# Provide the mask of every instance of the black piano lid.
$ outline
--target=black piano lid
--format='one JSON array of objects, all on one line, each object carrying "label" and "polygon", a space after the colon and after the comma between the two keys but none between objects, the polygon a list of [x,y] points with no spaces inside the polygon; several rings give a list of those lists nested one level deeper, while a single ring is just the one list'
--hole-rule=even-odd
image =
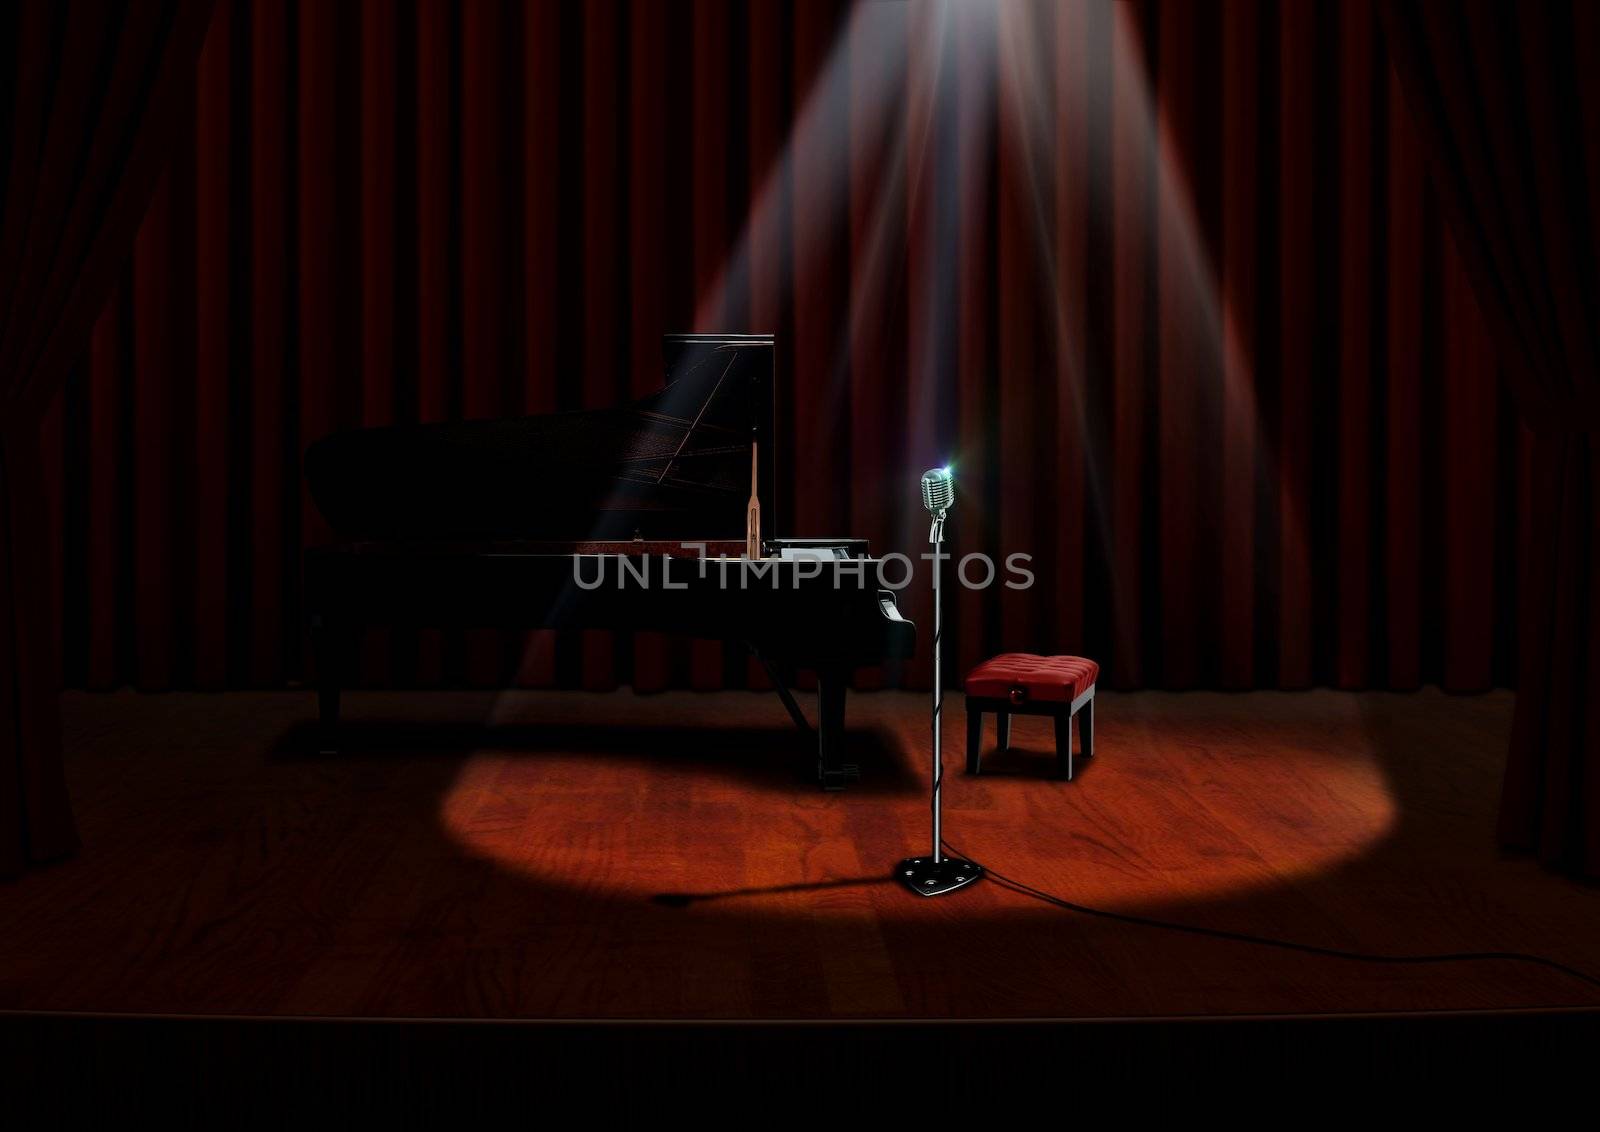
[{"label": "black piano lid", "polygon": [[651,401],[685,431],[678,455],[664,465],[658,461],[646,471],[662,486],[672,485],[701,494],[684,496],[684,509],[673,517],[670,528],[657,527],[653,521],[639,530],[642,535],[743,538],[745,531],[745,506],[749,496],[750,440],[758,442],[757,477],[764,535],[777,535],[782,529],[777,501],[775,408],[776,354],[773,334],[700,334],[665,334],[662,345],[665,389]]},{"label": "black piano lid", "polygon": [[759,442],[758,479],[765,534],[781,533],[774,420],[775,343],[771,334],[682,334],[662,339],[663,389],[619,407],[492,420],[431,423],[353,430],[317,440],[306,452],[306,472],[312,496],[330,525],[345,539],[743,539],[750,486],[750,442]]}]

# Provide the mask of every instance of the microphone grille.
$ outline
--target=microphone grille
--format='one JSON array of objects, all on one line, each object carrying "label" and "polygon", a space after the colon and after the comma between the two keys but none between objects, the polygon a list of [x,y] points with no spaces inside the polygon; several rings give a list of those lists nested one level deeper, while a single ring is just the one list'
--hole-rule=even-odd
[{"label": "microphone grille", "polygon": [[935,514],[948,509],[953,501],[953,479],[948,469],[941,468],[930,470],[924,473],[921,482],[923,500],[925,507],[930,513]]}]

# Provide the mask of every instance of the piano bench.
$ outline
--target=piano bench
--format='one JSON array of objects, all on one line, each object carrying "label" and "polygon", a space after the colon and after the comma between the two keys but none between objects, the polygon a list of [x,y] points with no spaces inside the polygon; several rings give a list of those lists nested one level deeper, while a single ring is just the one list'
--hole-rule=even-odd
[{"label": "piano bench", "polygon": [[1089,658],[1065,655],[1049,656],[1025,653],[1004,653],[976,666],[965,678],[967,726],[967,773],[976,775],[981,772],[982,719],[985,712],[995,713],[998,745],[1003,750],[1009,748],[1011,715],[1047,715],[1055,720],[1055,740],[1058,771],[1068,782],[1073,779],[1072,722],[1081,713],[1079,728],[1083,758],[1093,757],[1093,704],[1099,665]]}]

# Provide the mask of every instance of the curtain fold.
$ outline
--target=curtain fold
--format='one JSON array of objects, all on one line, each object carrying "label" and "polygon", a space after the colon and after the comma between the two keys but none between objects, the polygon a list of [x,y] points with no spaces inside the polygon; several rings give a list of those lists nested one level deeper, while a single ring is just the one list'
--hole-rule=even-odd
[{"label": "curtain fold", "polygon": [[51,599],[48,492],[57,479],[41,467],[40,425],[74,363],[89,346],[90,334],[127,258],[169,148],[180,109],[192,94],[194,64],[209,13],[210,0],[177,0],[120,7],[32,0],[10,7],[3,17],[6,137],[0,217],[0,675],[0,875],[70,852],[77,845],[61,761],[57,692],[61,680]]},{"label": "curtain fold", "polygon": [[1519,5],[1391,1],[1382,8],[1387,40],[1452,233],[1519,411],[1535,433],[1524,581],[1519,620],[1520,667],[1516,710],[1498,828],[1504,844],[1533,851],[1547,864],[1590,876],[1600,875],[1600,603],[1593,597],[1600,584],[1600,475],[1596,447],[1600,418],[1600,44],[1600,15],[1593,4],[1564,2]]}]

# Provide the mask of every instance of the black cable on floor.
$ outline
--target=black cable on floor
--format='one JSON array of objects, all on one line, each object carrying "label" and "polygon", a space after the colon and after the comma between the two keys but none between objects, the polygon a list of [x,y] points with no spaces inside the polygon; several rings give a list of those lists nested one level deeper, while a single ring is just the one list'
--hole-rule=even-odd
[{"label": "black cable on floor", "polygon": [[[1547,957],[1529,953],[1504,951],[1390,955],[1345,950],[1322,946],[1117,912],[1076,903],[1009,878],[984,865],[987,876],[1009,890],[1074,913],[1145,927],[1150,927],[1216,939],[1251,944],[1331,958],[1378,964],[1419,964],[1494,961],[1520,962],[1544,967],[1600,989],[1600,979],[1586,972]],[[940,844],[953,856],[974,860],[944,838]]]}]

